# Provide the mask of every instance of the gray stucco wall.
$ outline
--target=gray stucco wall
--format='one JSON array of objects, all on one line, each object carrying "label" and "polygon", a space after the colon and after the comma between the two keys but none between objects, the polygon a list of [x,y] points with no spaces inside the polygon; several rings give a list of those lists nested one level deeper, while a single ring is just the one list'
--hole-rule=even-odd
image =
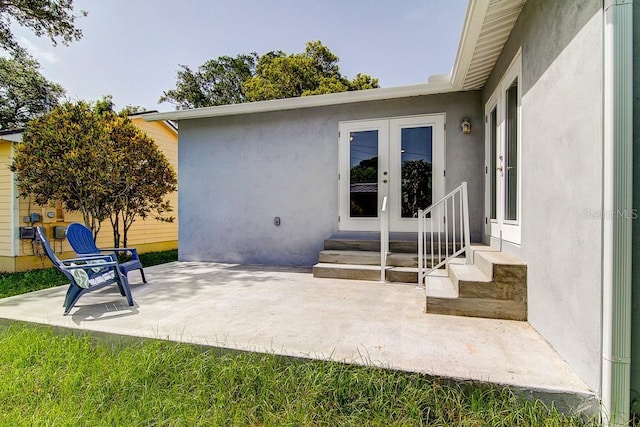
[{"label": "gray stucco wall", "polygon": [[[635,402],[634,411],[640,415],[640,223],[636,220],[633,225],[633,261],[632,320],[632,350],[631,379],[631,399]],[[634,53],[633,64],[634,70],[633,79],[634,119],[633,124],[634,152],[633,156],[634,164],[634,191],[633,206],[636,212],[640,212],[640,1],[636,0],[633,5],[634,32],[633,37]]]},{"label": "gray stucco wall", "polygon": [[602,205],[603,57],[603,20],[601,0],[530,0],[526,4],[483,92],[483,105],[492,93],[517,51],[522,47],[522,235],[521,246],[505,248],[528,264],[528,281],[529,321],[567,361],[593,390],[600,392],[601,312],[601,236],[602,221],[599,217]]},{"label": "gray stucco wall", "polygon": [[[473,238],[479,241],[482,231],[483,205],[483,157],[480,92],[476,91],[353,104],[348,105],[184,121],[180,121],[179,166],[180,170],[179,227],[179,258],[186,261],[204,260],[208,261],[281,265],[314,265],[325,240],[338,230],[338,122],[444,112],[447,116],[446,145],[447,189],[455,188],[463,180],[469,181],[470,211]],[[459,125],[464,117],[470,118],[473,126],[471,135],[462,135]],[[273,221],[276,216],[281,217],[281,225],[276,227]]]}]

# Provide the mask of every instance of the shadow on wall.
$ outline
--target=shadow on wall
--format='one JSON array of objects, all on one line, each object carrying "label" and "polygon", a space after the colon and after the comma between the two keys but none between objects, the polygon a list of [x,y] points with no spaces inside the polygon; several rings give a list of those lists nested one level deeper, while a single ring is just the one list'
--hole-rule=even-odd
[{"label": "shadow on wall", "polygon": [[[523,46],[523,87],[524,93],[536,84],[538,80],[591,19],[602,10],[602,1],[591,0],[585,1],[571,1],[541,0],[526,3],[510,36],[485,86],[485,90],[492,91],[506,70],[519,48],[522,40],[527,40]],[[554,16],[556,19],[547,19]],[[522,36],[527,33],[527,37]]]}]

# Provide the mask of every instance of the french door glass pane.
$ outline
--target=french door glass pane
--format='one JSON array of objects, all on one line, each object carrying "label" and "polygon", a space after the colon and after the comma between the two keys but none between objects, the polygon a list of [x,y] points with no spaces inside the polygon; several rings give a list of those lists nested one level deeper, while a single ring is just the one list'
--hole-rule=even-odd
[{"label": "french door glass pane", "polygon": [[518,195],[517,191],[518,185],[517,181],[518,177],[517,162],[518,154],[517,150],[518,144],[517,138],[518,132],[517,112],[518,106],[518,82],[516,79],[506,92],[506,137],[505,158],[506,162],[505,179],[505,220],[517,220],[517,209]]},{"label": "french door glass pane", "polygon": [[377,217],[378,213],[378,130],[369,130],[367,131],[358,131],[350,132],[349,140],[350,164],[350,216],[355,217],[366,218]]},{"label": "french door glass pane", "polygon": [[426,127],[401,128],[401,205],[401,218],[416,218],[419,209],[424,209],[432,205],[432,159],[433,137],[433,127]]},{"label": "french door glass pane", "polygon": [[489,172],[491,185],[490,190],[491,195],[490,214],[491,219],[497,219],[497,166],[496,162],[497,152],[497,108],[494,108],[490,114],[490,151]]}]

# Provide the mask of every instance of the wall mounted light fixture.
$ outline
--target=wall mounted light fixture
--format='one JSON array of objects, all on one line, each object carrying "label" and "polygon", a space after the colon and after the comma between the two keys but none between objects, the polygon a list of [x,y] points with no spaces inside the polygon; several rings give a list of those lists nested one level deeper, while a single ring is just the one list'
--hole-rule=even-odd
[{"label": "wall mounted light fixture", "polygon": [[468,134],[471,133],[471,124],[468,119],[464,118],[461,124],[462,133],[464,134]]}]

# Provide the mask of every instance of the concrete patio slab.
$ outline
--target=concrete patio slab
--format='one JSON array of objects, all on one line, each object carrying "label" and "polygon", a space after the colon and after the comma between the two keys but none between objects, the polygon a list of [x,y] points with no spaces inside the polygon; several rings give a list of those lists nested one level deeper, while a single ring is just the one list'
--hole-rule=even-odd
[{"label": "concrete patio slab", "polygon": [[480,381],[508,385],[534,393],[561,406],[590,411],[596,402],[593,393],[541,336],[526,322],[511,321],[425,314],[425,295],[414,286],[359,281],[313,278],[308,269],[282,268],[190,262],[175,262],[145,269],[149,284],[142,284],[135,272],[131,278],[135,307],[128,307],[115,286],[83,296],[70,315],[64,317],[62,307],[66,286],[49,289],[0,300],[0,318],[123,335],[171,340],[210,346],[378,366],[454,379]]}]

